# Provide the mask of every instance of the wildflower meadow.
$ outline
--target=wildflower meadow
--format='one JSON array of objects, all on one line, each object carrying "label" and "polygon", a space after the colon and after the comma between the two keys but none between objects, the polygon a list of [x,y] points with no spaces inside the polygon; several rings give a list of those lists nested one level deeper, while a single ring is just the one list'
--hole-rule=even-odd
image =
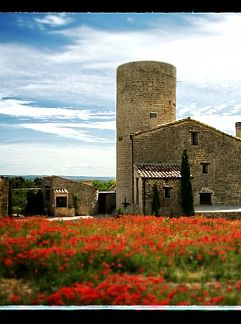
[{"label": "wildflower meadow", "polygon": [[164,217],[127,215],[120,218],[103,218],[81,219],[69,221],[50,221],[42,217],[31,217],[22,219],[0,218],[0,305],[7,305],[241,305],[241,220],[211,219],[199,216],[172,218]]}]

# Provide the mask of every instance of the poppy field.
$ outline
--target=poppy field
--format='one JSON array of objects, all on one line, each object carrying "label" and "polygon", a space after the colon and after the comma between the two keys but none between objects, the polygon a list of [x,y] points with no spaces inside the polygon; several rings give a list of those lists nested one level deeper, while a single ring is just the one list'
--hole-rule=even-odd
[{"label": "poppy field", "polygon": [[199,216],[172,218],[164,217],[127,215],[120,218],[97,218],[66,221],[51,221],[41,217],[31,217],[22,219],[0,218],[0,305],[241,305],[241,220],[211,219]]}]

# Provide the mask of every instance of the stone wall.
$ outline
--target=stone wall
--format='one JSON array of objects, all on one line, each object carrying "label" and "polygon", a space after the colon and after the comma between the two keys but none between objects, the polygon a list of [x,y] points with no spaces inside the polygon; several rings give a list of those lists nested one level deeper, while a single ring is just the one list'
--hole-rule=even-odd
[{"label": "stone wall", "polygon": [[0,176],[0,217],[3,217],[8,215],[8,204],[9,186],[9,179],[6,177],[4,177]]},{"label": "stone wall", "polygon": [[[181,165],[181,160],[183,149],[188,149],[190,167],[193,178],[193,183],[194,201],[195,205],[200,205],[200,192],[212,192],[212,205],[241,205],[241,140],[237,138],[223,133],[211,127],[191,119],[184,120],[169,124],[148,132],[139,134],[134,137],[134,147],[133,149],[134,163],[160,163],[177,164]],[[192,132],[197,134],[198,145],[192,145]],[[208,174],[203,173],[203,163],[208,164]]]},{"label": "stone wall", "polygon": [[[145,207],[144,214],[152,214],[153,187],[156,182],[158,190],[159,195],[160,203],[161,206],[159,211],[160,215],[165,215],[166,212],[171,212],[169,213],[175,214],[181,212],[182,212],[181,203],[181,192],[180,179],[147,179],[145,182]],[[166,188],[169,187],[170,189],[170,198],[165,198],[165,192],[164,188]]]},{"label": "stone wall", "polygon": [[[78,215],[93,215],[98,213],[98,190],[91,186],[80,182],[66,179],[56,176],[52,176],[50,177],[44,177],[44,181],[43,185],[44,191],[45,208],[47,208],[53,215],[53,211],[51,209],[54,202],[53,200],[54,198],[53,192],[52,192],[54,188],[65,188],[69,191],[68,196],[68,208],[74,208],[73,194],[78,197],[78,207],[76,211]],[[46,199],[46,189],[49,185],[50,191],[50,198],[48,202]]]},{"label": "stone wall", "polygon": [[241,212],[225,212],[221,211],[223,212],[209,212],[195,213],[195,216],[198,216],[210,218],[223,218],[229,220],[240,220],[241,218]]},{"label": "stone wall", "polygon": [[68,208],[60,207],[56,207],[54,208],[53,209],[53,216],[60,217],[71,217],[75,216],[75,208]]},{"label": "stone wall", "polygon": [[132,186],[133,179],[132,142],[130,136],[134,132],[147,130],[156,125],[174,121],[176,118],[176,70],[174,66],[166,63],[147,61],[132,62],[119,66],[117,70],[117,116],[116,120],[117,134],[116,144],[117,146],[117,171],[116,178],[117,182],[116,195],[117,209],[122,208],[122,204],[126,197],[127,202],[132,203],[134,199],[133,195]]},{"label": "stone wall", "polygon": [[[135,197],[134,202],[134,212],[137,214],[141,214],[148,215],[152,214],[153,189],[155,182],[157,185],[161,207],[159,211],[161,216],[167,214],[165,213],[175,214],[173,215],[182,213],[181,202],[181,184],[180,179],[151,179],[138,177],[136,170],[135,173],[135,180],[134,193]],[[169,188],[170,192],[170,197],[166,198],[165,195],[165,188]]]}]

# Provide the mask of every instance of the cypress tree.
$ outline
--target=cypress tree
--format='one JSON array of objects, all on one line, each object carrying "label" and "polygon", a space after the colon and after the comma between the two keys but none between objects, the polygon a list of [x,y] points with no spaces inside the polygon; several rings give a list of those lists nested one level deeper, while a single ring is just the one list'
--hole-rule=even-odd
[{"label": "cypress tree", "polygon": [[152,213],[156,216],[158,216],[158,212],[160,207],[160,202],[158,190],[156,182],[153,187],[153,191],[152,208]]},{"label": "cypress tree", "polygon": [[182,203],[183,211],[185,215],[190,216],[194,215],[194,207],[193,196],[191,179],[190,172],[190,168],[188,158],[187,149],[183,150],[182,158],[181,171],[181,185],[182,199]]}]

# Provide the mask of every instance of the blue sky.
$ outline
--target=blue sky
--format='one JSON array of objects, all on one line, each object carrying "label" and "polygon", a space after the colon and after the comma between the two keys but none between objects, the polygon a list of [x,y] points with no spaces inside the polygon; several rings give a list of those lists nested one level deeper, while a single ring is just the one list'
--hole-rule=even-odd
[{"label": "blue sky", "polygon": [[119,65],[130,61],[143,60],[153,60],[171,63],[177,67],[177,104],[177,118],[181,119],[190,116],[232,135],[235,135],[235,122],[241,120],[241,15],[236,13],[206,14],[176,13],[112,13],[50,13],[0,13],[0,174],[18,174],[106,176],[115,177],[115,127],[116,69]]}]

